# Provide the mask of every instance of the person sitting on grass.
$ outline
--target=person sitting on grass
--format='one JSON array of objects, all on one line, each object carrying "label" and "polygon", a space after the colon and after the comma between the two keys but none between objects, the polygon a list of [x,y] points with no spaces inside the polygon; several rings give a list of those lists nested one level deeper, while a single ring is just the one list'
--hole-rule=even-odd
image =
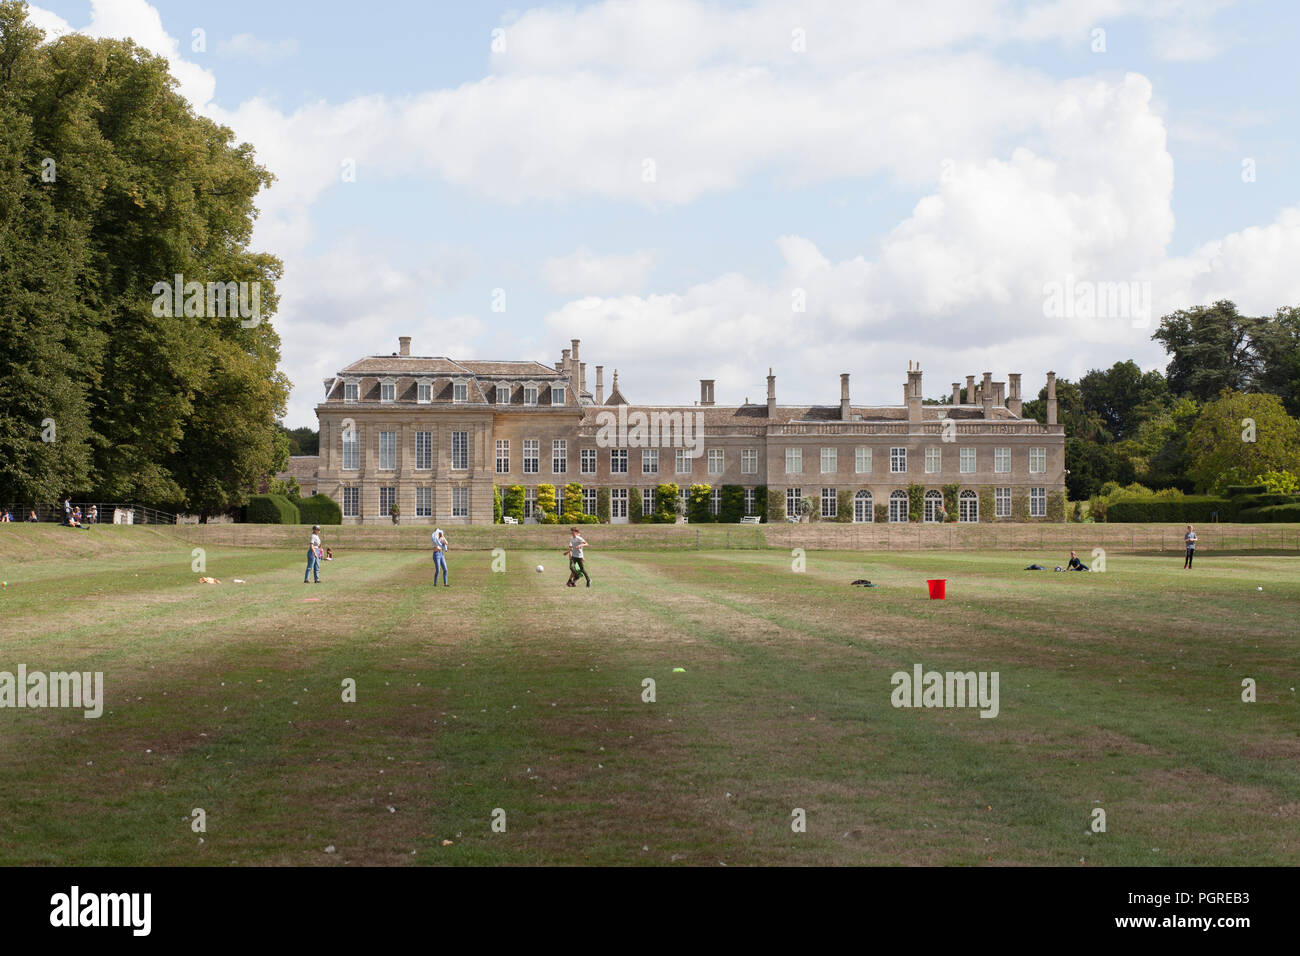
[{"label": "person sitting on grass", "polygon": [[30,523],[39,523],[39,519],[36,511],[34,509],[30,511],[29,518],[26,520]]},{"label": "person sitting on grass", "polygon": [[1067,570],[1076,571],[1089,571],[1089,568],[1080,561],[1075,551],[1071,551],[1069,561],[1067,566]]}]

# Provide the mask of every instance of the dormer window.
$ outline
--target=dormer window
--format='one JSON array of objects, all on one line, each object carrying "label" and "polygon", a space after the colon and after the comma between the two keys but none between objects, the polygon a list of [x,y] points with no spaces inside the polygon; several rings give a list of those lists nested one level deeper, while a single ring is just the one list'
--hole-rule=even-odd
[{"label": "dormer window", "polygon": [[565,388],[562,386],[551,386],[551,405],[565,405]]},{"label": "dormer window", "polygon": [[344,383],[344,402],[355,402],[359,401],[359,383],[353,382]]},{"label": "dormer window", "polygon": [[417,402],[421,404],[426,404],[431,402],[432,398],[432,384],[427,382],[422,382],[417,384]]},{"label": "dormer window", "polygon": [[458,381],[453,383],[453,402],[458,403],[465,403],[468,399],[468,382]]},{"label": "dormer window", "polygon": [[395,401],[396,393],[396,388],[395,381],[383,381],[380,386],[380,401],[386,403],[390,403]]},{"label": "dormer window", "polygon": [[496,403],[500,405],[507,405],[510,403],[511,389],[509,384],[505,383],[498,383],[495,388],[495,393]]},{"label": "dormer window", "polygon": [[538,387],[534,384],[525,384],[524,389],[524,404],[527,406],[536,406],[538,403]]}]

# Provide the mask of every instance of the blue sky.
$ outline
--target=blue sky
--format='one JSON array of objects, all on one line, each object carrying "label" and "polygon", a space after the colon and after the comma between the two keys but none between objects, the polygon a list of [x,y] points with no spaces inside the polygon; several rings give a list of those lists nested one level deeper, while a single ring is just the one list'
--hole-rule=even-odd
[{"label": "blue sky", "polygon": [[[633,401],[692,400],[697,378],[717,378],[720,403],[761,396],[767,367],[775,367],[782,402],[837,402],[839,371],[852,372],[855,401],[897,402],[907,360],[921,360],[930,396],[969,373],[1021,371],[1035,393],[1048,367],[1067,377],[1129,356],[1152,368],[1164,362],[1149,333],[1163,312],[1225,296],[1256,313],[1300,303],[1296,40],[1300,5],[1282,2],[1125,0],[715,4],[676,0],[568,4],[292,3],[45,0],[32,13],[46,27],[133,38],[168,57],[195,109],[233,127],[280,179],[264,197],[255,245],[285,259],[279,327],[286,370],[295,384],[287,423],[313,424],[320,379],[362,354],[393,351],[398,334],[413,334],[418,354],[555,360],[570,337],[581,337],[587,362],[617,368]],[[1149,284],[1150,314],[1050,316],[1043,305],[1046,286],[1065,281]],[[494,290],[505,291],[505,312],[492,311]],[[340,173],[353,160],[355,182]]]}]

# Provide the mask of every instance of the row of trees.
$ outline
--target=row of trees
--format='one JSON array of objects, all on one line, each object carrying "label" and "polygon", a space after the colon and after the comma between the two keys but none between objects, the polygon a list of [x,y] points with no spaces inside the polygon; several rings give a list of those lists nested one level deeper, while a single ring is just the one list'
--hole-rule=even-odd
[{"label": "row of trees", "polygon": [[[26,17],[26,4],[0,1],[0,500],[52,501],[69,492],[173,506],[205,515],[240,505],[261,477],[282,468],[290,446],[277,421],[284,413],[290,383],[278,369],[280,342],[267,318],[275,313],[280,261],[249,249],[257,193],[273,180],[246,144],[235,144],[232,131],[194,114],[168,74],[167,62],[128,42],[71,34],[48,43]],[[256,291],[256,319],[213,303],[210,282]],[[175,296],[157,294],[158,283],[180,284]],[[185,294],[181,310],[170,304]]]},{"label": "row of trees", "polygon": [[[1132,360],[1089,372],[1076,382],[1063,379],[1057,381],[1058,420],[1065,428],[1068,497],[1076,501],[1092,497],[1110,483],[1205,493],[1221,493],[1228,485],[1254,482],[1268,472],[1295,476],[1300,472],[1300,308],[1282,308],[1272,317],[1244,317],[1229,300],[1165,315],[1152,337],[1163,344],[1171,357],[1165,372],[1143,370]],[[1025,415],[1046,422],[1046,389],[1025,405]]]}]

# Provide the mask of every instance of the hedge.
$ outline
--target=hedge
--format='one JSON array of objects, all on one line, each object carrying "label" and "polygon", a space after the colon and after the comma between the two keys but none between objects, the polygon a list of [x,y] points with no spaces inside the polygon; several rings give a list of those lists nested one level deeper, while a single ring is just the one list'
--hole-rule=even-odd
[{"label": "hedge", "polygon": [[304,524],[335,525],[341,525],[342,521],[341,507],[329,496],[322,494],[317,494],[300,500],[297,504],[300,522]]},{"label": "hedge", "polygon": [[1185,496],[1181,498],[1167,498],[1163,499],[1143,497],[1125,498],[1110,502],[1105,515],[1106,522],[1121,523],[1141,522],[1152,523],[1211,522],[1216,511],[1220,519],[1228,518],[1233,506],[1228,499],[1212,496]]},{"label": "hedge", "polygon": [[298,507],[282,495],[250,495],[246,513],[248,523],[293,525],[302,523]]},{"label": "hedge", "polygon": [[1300,522],[1300,503],[1290,503],[1246,509],[1241,512],[1238,520],[1246,522]]},{"label": "hedge", "polygon": [[1254,495],[1266,493],[1268,490],[1267,486],[1262,484],[1254,484],[1250,485],[1231,485],[1227,486],[1226,491],[1227,496],[1232,497],[1243,495]]}]

